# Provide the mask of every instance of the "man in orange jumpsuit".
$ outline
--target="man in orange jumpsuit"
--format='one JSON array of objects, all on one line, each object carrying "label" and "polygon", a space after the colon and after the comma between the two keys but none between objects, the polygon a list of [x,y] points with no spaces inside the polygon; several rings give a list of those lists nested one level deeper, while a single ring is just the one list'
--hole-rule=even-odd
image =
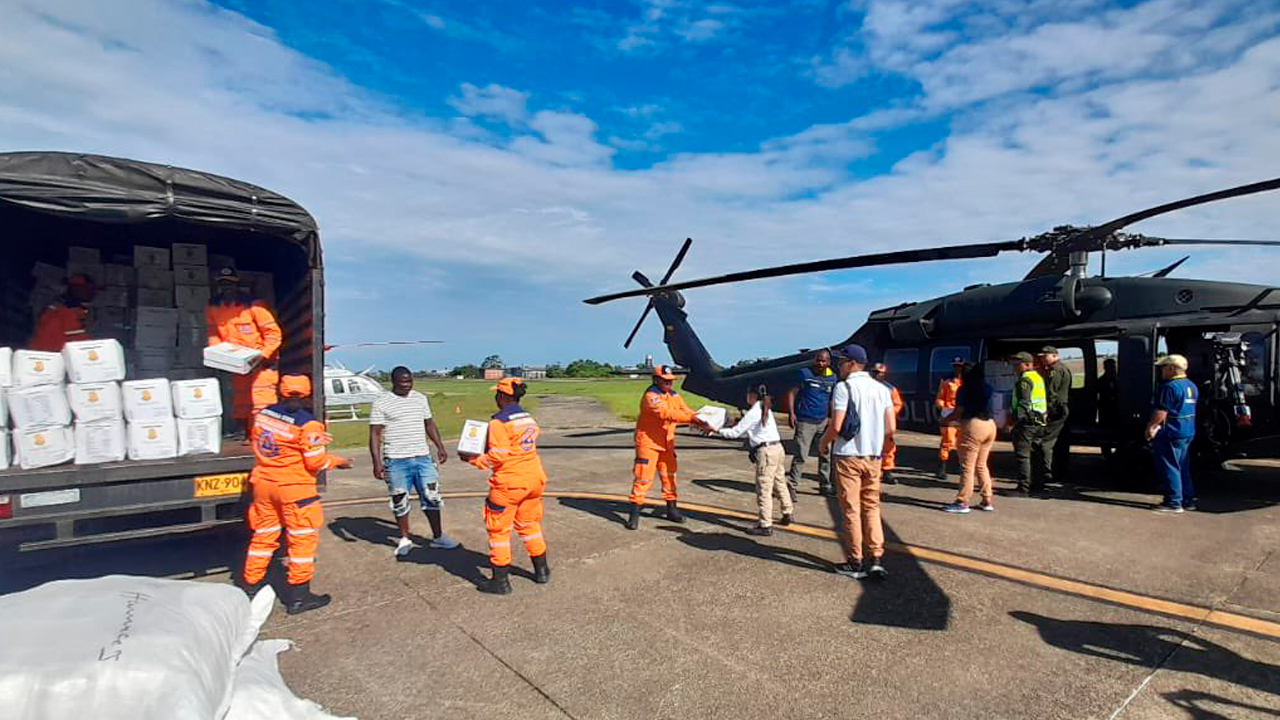
[{"label": "man in orange jumpsuit", "polygon": [[253,533],[248,549],[241,584],[251,597],[259,589],[280,542],[281,531],[285,531],[288,554],[287,589],[280,595],[290,615],[322,607],[330,602],[330,595],[313,595],[310,590],[319,538],[324,519],[316,484],[316,474],[331,468],[351,468],[351,461],[328,453],[325,447],[330,440],[324,425],[302,407],[303,400],[311,395],[311,382],[306,376],[290,375],[281,379],[280,392],[283,402],[269,406],[259,413],[252,428],[252,440],[256,463],[251,474],[252,500],[247,513],[248,524]]},{"label": "man in orange jumpsuit", "polygon": [[534,581],[542,585],[550,581],[550,571],[546,556],[547,548],[541,525],[543,514],[542,497],[547,478],[537,452],[537,440],[541,432],[535,420],[519,404],[527,389],[521,378],[505,378],[493,387],[498,412],[489,420],[485,455],[460,454],[461,459],[485,470],[493,469],[483,514],[489,538],[492,578],[479,588],[482,592],[505,595],[511,593],[509,571],[512,560],[511,535],[513,527],[523,540],[534,567]]},{"label": "man in orange jumpsuit", "polygon": [[49,305],[43,310],[36,323],[34,333],[28,344],[29,349],[47,352],[60,352],[67,341],[90,340],[86,327],[89,314],[86,304],[90,303],[96,294],[96,287],[91,278],[82,274],[76,274],[68,278],[66,292],[63,301]]},{"label": "man in orange jumpsuit", "polygon": [[[882,362],[874,365],[871,373],[872,377],[886,386],[890,392],[894,416],[900,418],[905,405],[898,389],[887,380],[888,369],[886,364]],[[892,471],[896,469],[896,442],[891,438],[886,438],[882,459],[882,470],[881,485],[896,485],[897,481],[893,476]]]},{"label": "man in orange jumpsuit", "polygon": [[634,481],[630,498],[631,506],[626,528],[633,530],[638,529],[640,509],[656,472],[661,480],[663,498],[666,502],[666,518],[677,523],[683,523],[684,519],[677,505],[675,431],[679,424],[690,424],[706,430],[710,429],[673,389],[675,375],[668,366],[660,365],[653,369],[653,383],[642,396],[634,437],[635,446]]},{"label": "man in orange jumpsuit", "polygon": [[954,376],[941,381],[935,400],[935,405],[939,412],[940,436],[939,456],[940,464],[935,478],[943,481],[947,478],[948,463],[952,451],[958,448],[959,419],[956,413],[956,399],[965,367],[965,359],[956,356],[952,362]]},{"label": "man in orange jumpsuit", "polygon": [[262,358],[258,366],[246,375],[232,376],[233,398],[232,416],[236,424],[235,433],[239,434],[251,427],[254,414],[277,401],[276,388],[279,377],[275,367],[283,337],[276,319],[265,305],[252,299],[239,285],[239,278],[233,268],[221,268],[216,276],[217,293],[207,305],[205,313],[209,346],[227,342],[261,351]]}]

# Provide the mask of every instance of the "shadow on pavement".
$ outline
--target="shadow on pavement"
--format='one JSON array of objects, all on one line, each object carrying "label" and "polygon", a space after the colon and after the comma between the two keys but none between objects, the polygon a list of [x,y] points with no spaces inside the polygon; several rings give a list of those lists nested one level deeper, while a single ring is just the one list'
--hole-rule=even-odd
[{"label": "shadow on pavement", "polygon": [[806,570],[814,570],[827,573],[831,572],[831,564],[824,559],[806,552],[763,544],[741,534],[725,532],[715,532],[701,533],[678,526],[663,526],[659,528],[677,534],[677,539],[690,547],[710,551],[723,551],[745,556],[779,563]]},{"label": "shadow on pavement", "polygon": [[[489,566],[487,555],[461,546],[451,550],[432,549],[427,547],[430,539],[411,534],[411,540],[422,547],[415,547],[401,562],[440,567],[447,572],[478,587],[487,577],[481,572]],[[386,548],[389,556],[399,538],[399,529],[395,522],[384,518],[364,517],[347,517],[337,519],[329,523],[328,527],[333,534],[344,542],[365,542]],[[532,574],[512,564],[511,575],[532,578]]]},{"label": "shadow on pavement", "polygon": [[756,488],[755,484],[751,482],[714,478],[701,478],[692,480],[692,484],[696,485],[715,492],[742,492],[749,493],[754,495]]},{"label": "shadow on pavement", "polygon": [[[1011,611],[1010,616],[1035,627],[1044,642],[1058,648],[1081,654],[1148,668],[1162,667],[1172,671],[1194,673],[1280,696],[1280,666],[1246,658],[1232,650],[1190,633],[1158,626],[1063,620],[1023,611]],[[1197,715],[1192,717],[1217,717],[1213,715]]]},{"label": "shadow on pavement", "polygon": [[1236,701],[1209,693],[1191,690],[1184,690],[1176,692],[1162,693],[1162,697],[1171,704],[1185,711],[1192,720],[1233,720],[1231,716],[1214,711],[1213,706],[1246,710],[1263,716],[1280,717],[1280,709]]},{"label": "shadow on pavement", "polygon": [[607,429],[602,429],[579,432],[565,433],[562,437],[573,438],[579,438],[594,437],[616,435],[630,435],[634,433],[634,428],[611,428]]}]

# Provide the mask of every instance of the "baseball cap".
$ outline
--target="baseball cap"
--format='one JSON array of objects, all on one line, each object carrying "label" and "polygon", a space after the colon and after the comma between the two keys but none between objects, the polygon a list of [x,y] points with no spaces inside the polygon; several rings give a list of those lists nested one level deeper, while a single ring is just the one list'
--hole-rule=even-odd
[{"label": "baseball cap", "polygon": [[516,390],[517,386],[524,386],[524,381],[520,378],[510,377],[512,378],[504,378],[490,388],[492,390],[513,397],[517,394]]},{"label": "baseball cap", "polygon": [[838,358],[852,361],[864,364],[868,363],[868,358],[867,353],[864,347],[858,344],[849,344],[834,350],[833,355]]},{"label": "baseball cap", "polygon": [[653,372],[653,376],[659,378],[667,380],[675,380],[676,376],[671,367],[666,365],[659,365],[654,367]]},{"label": "baseball cap", "polygon": [[1045,345],[1040,349],[1038,354],[1042,355],[1053,354],[1059,354],[1057,348],[1051,345]]},{"label": "baseball cap", "polygon": [[293,397],[297,398],[311,396],[312,388],[309,377],[302,375],[285,375],[280,379],[279,388],[280,395],[283,397]]},{"label": "baseball cap", "polygon": [[238,282],[240,279],[235,269],[230,267],[224,267],[217,270],[215,280],[218,281]]},{"label": "baseball cap", "polygon": [[959,356],[954,356],[952,362],[953,365],[960,365],[965,363],[968,361],[964,358]]},{"label": "baseball cap", "polygon": [[94,280],[88,275],[81,273],[70,275],[65,283],[69,286],[94,287]]},{"label": "baseball cap", "polygon": [[1018,362],[1022,362],[1027,363],[1034,362],[1033,356],[1029,353],[1025,351],[1021,351],[1011,356],[1011,360]]},{"label": "baseball cap", "polygon": [[1179,354],[1169,354],[1158,359],[1155,363],[1157,367],[1168,365],[1172,365],[1179,369],[1184,371],[1188,369],[1189,363],[1186,357]]}]

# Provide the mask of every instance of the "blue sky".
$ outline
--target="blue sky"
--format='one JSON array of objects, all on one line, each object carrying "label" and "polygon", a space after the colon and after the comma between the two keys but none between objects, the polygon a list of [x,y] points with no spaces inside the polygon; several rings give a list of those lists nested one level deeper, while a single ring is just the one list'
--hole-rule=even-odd
[{"label": "blue sky", "polygon": [[[189,166],[262,184],[301,201],[320,221],[326,251],[331,343],[431,337],[447,344],[405,351],[353,350],[333,354],[348,365],[446,367],[496,353],[511,362],[543,363],[585,357],[624,362],[666,356],[654,321],[628,353],[620,345],[642,305],[637,301],[588,308],[581,298],[629,286],[632,269],[658,277],[686,235],[696,240],[679,278],[877,250],[1016,238],[1066,222],[1096,222],[1162,201],[1280,174],[1280,3],[1236,0],[1056,1],[881,0],[701,3],[672,0],[579,3],[382,0],[285,1],[117,0],[110,3],[0,1],[0,151],[42,148],[106,153]],[[770,281],[690,293],[688,310],[719,361],[781,353],[842,339],[874,308],[946,293],[970,283],[1020,278],[1037,258],[1013,257]],[[1137,230],[1187,236],[1276,238],[1280,200],[1271,196],[1230,202],[1150,222]],[[1181,275],[1273,282],[1274,256],[1246,251],[1196,254]],[[1151,270],[1171,261],[1173,253],[1147,251],[1109,260],[1112,272]]]}]

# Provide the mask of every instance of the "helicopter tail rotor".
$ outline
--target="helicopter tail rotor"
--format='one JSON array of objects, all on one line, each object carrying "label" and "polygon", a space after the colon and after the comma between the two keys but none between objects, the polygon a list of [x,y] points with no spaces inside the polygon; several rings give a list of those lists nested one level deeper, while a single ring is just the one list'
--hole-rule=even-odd
[{"label": "helicopter tail rotor", "polygon": [[[666,285],[675,272],[682,263],[692,243],[692,238],[686,238],[680,249],[658,285]],[[629,348],[653,308],[654,301],[653,296],[650,296],[644,310],[624,343],[624,348]],[[632,274],[632,278],[644,288],[653,288],[653,284],[643,273],[637,271]]]}]

